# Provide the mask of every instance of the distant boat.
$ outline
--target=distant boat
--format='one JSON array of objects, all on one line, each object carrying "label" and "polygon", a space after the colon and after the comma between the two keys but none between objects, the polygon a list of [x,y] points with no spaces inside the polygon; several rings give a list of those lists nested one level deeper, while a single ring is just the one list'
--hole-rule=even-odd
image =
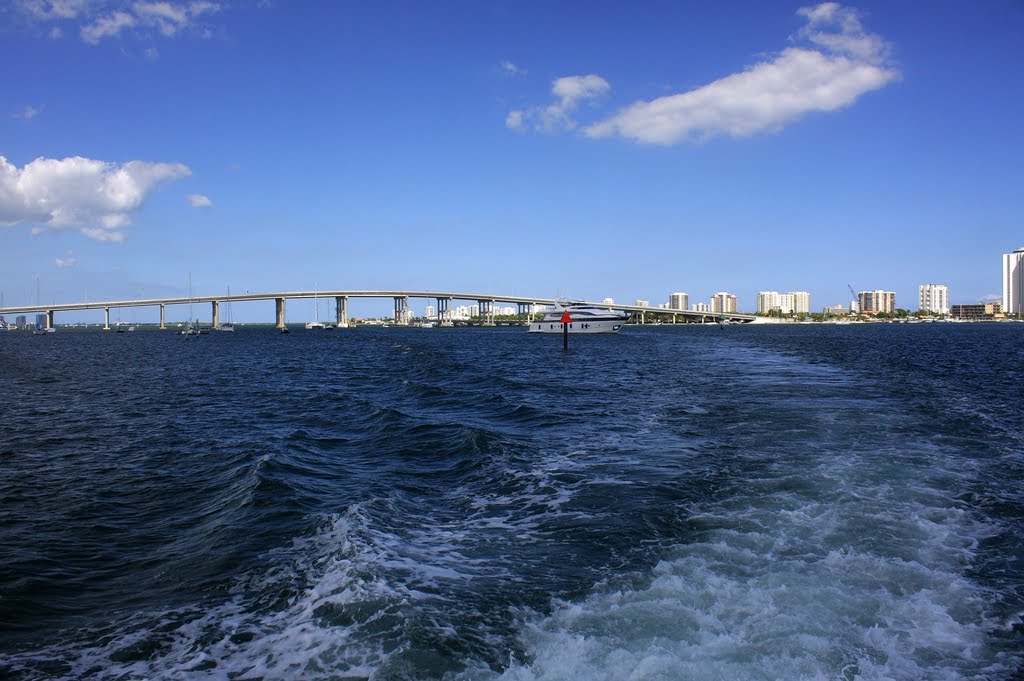
[{"label": "distant boat", "polygon": [[435,323],[430,321],[424,321],[419,324],[420,329],[421,328],[433,328],[435,327]]},{"label": "distant boat", "polygon": [[[234,330],[231,311],[231,301],[227,300],[225,303],[225,310],[227,318],[227,322],[218,324],[215,330],[222,332],[233,332]],[[230,287],[227,288],[227,295],[230,299]]]},{"label": "distant boat", "polygon": [[545,310],[544,316],[541,321],[530,323],[528,333],[563,333],[563,327],[561,321],[563,314],[568,313],[572,321],[568,325],[568,332],[573,334],[616,333],[624,326],[630,315],[624,312],[588,305],[581,303],[559,303],[554,306]]},{"label": "distant boat", "polygon": [[192,317],[192,289],[191,274],[189,274],[189,319],[184,329],[179,333],[187,338],[188,337],[200,334],[198,320],[195,320],[195,324],[193,326]]},{"label": "distant boat", "polygon": [[328,327],[323,323],[319,322],[318,315],[318,300],[316,286],[315,286],[313,302],[314,300],[314,321],[307,322],[304,327],[308,330],[324,330]]}]

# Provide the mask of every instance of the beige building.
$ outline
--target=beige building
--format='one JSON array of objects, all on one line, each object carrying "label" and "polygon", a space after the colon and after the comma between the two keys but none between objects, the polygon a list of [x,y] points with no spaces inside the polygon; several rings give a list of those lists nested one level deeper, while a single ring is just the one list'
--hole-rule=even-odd
[{"label": "beige building", "polygon": [[710,305],[712,313],[735,313],[737,309],[737,297],[727,292],[718,292],[711,297]]}]

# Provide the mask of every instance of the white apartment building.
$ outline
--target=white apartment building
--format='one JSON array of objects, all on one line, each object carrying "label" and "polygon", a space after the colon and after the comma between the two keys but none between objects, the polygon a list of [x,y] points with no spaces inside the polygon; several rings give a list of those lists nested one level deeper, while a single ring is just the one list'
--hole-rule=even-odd
[{"label": "white apartment building", "polygon": [[863,291],[858,294],[858,303],[859,311],[866,314],[889,313],[893,313],[896,309],[894,292],[879,290],[872,291]]},{"label": "white apartment building", "polygon": [[607,305],[613,305],[614,303],[614,299],[610,297],[607,297],[602,300],[602,304]]},{"label": "white apartment building", "polygon": [[687,293],[683,292],[670,293],[668,307],[675,310],[688,310],[689,298]]},{"label": "white apartment building", "polygon": [[759,291],[757,295],[757,314],[769,314],[771,311],[780,309],[780,296],[778,292],[774,291]]},{"label": "white apartment building", "polygon": [[937,314],[948,315],[950,311],[948,292],[948,286],[939,284],[924,284],[919,286],[919,310],[931,312]]},{"label": "white apartment building", "polygon": [[435,306],[431,305],[427,305],[425,309],[425,314],[423,315],[427,318],[432,318],[436,317],[436,310]]},{"label": "white apartment building", "polygon": [[735,313],[737,308],[737,297],[727,292],[718,292],[711,297],[711,311],[714,313]]},{"label": "white apartment building", "polygon": [[792,297],[791,306],[793,313],[798,314],[809,314],[811,309],[810,292],[802,291],[795,291],[785,294]]},{"label": "white apartment building", "polygon": [[1009,254],[1003,254],[1003,289],[1002,300],[1003,312],[1007,314],[1024,314],[1024,246]]},{"label": "white apartment building", "polygon": [[769,314],[772,310],[776,310],[783,314],[806,314],[810,312],[810,296],[809,292],[798,291],[783,293],[772,291],[762,291],[758,293],[757,314]]},{"label": "white apartment building", "polygon": [[635,299],[634,304],[634,306],[641,307],[650,307],[650,304],[648,300],[639,299]]},{"label": "white apartment building", "polygon": [[696,312],[707,313],[711,312],[709,303],[695,303],[690,307],[691,311]]}]

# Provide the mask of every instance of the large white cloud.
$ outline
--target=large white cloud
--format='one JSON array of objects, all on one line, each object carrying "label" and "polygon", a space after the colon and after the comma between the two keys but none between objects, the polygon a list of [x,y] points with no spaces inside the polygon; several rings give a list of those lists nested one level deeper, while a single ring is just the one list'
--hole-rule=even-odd
[{"label": "large white cloud", "polygon": [[[863,94],[878,89],[900,77],[899,71],[889,60],[889,45],[879,36],[865,32],[858,11],[830,1],[796,12],[807,22],[792,39],[794,45],[753,66],[687,92],[636,102],[618,113],[585,127],[583,133],[592,138],[619,136],[643,143],[670,145],[683,141],[698,141],[721,135],[740,137],[766,131],[775,131],[813,111],[831,111],[851,105]],[[506,127],[519,130],[531,128],[544,131],[575,128],[576,124],[571,115],[580,101],[605,94],[611,86],[598,75],[564,77],[555,81],[552,91],[559,99],[550,106],[511,111],[506,118]]]},{"label": "large white cloud", "polygon": [[591,137],[620,136],[644,143],[668,145],[687,140],[701,140],[723,134],[740,137],[763,131],[775,131],[812,111],[832,111],[850,105],[863,94],[878,89],[899,78],[899,71],[888,62],[888,46],[879,36],[864,32],[858,12],[830,2],[797,11],[808,22],[795,38],[807,42],[811,46],[786,48],[770,59],[691,91],[635,103],[616,115],[587,127],[584,132]]},{"label": "large white cloud", "polygon": [[80,157],[57,159],[38,158],[19,169],[0,155],[0,225],[33,224],[37,230],[60,229],[75,229],[96,240],[121,241],[124,237],[123,229],[131,224],[131,216],[160,182],[182,178],[191,174],[190,169],[181,163],[154,163],[136,160],[118,164]]}]

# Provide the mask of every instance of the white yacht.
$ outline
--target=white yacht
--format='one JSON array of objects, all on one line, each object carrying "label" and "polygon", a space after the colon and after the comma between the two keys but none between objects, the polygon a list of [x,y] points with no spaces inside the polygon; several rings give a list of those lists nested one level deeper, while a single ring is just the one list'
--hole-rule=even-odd
[{"label": "white yacht", "polygon": [[540,322],[531,322],[528,332],[533,333],[564,333],[561,321],[563,314],[567,312],[572,320],[568,329],[568,333],[617,333],[625,324],[629,317],[628,313],[581,303],[566,303],[557,305],[544,311],[544,316]]}]

